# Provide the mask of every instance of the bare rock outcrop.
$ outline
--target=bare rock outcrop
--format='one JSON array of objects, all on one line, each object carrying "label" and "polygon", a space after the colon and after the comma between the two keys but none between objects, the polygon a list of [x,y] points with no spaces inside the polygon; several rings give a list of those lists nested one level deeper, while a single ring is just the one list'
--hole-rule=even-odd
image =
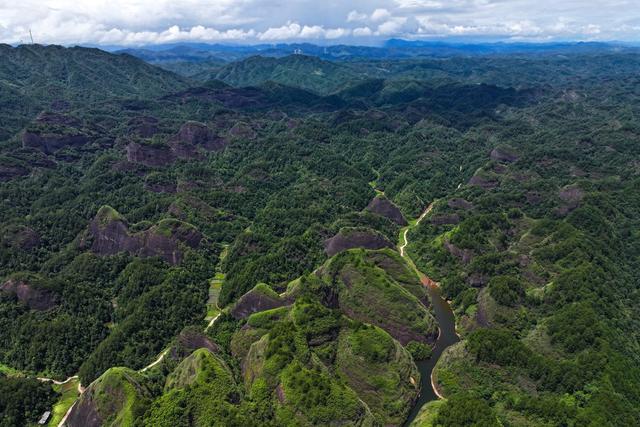
[{"label": "bare rock outcrop", "polygon": [[44,133],[38,133],[29,131],[25,131],[22,136],[22,143],[25,148],[35,148],[47,154],[52,154],[56,151],[67,146],[78,147],[86,144],[90,142],[90,138],[82,133],[65,135]]},{"label": "bare rock outcrop", "polygon": [[87,144],[93,140],[92,136],[84,129],[82,123],[78,118],[54,112],[42,112],[28,128],[22,133],[22,145],[26,148],[33,148],[48,154],[52,154],[56,151],[65,147],[78,147]]},{"label": "bare rock outcrop", "polygon": [[479,175],[475,175],[468,181],[469,185],[476,186],[481,188],[487,190],[495,188],[499,186],[499,182],[496,178],[492,177],[485,176]]},{"label": "bare rock outcrop", "polygon": [[54,291],[42,287],[23,278],[11,278],[4,283],[0,288],[3,293],[15,295],[18,300],[28,306],[30,309],[38,311],[46,311],[58,305],[59,301],[58,295]]},{"label": "bare rock outcrop", "polygon": [[130,233],[126,222],[114,209],[104,205],[89,225],[86,237],[80,241],[80,248],[89,248],[92,252],[103,256],[112,255],[122,252],[126,252],[134,256],[147,257],[159,256],[167,262],[174,265],[179,264],[183,256],[182,244],[192,248],[199,248],[203,238],[201,233],[191,225],[178,220],[164,220],[147,230],[136,233]]},{"label": "bare rock outcrop", "polygon": [[238,122],[229,130],[229,134],[233,137],[247,139],[251,140],[256,138],[256,132],[247,124],[242,122]]},{"label": "bare rock outcrop", "polygon": [[559,194],[559,198],[564,202],[568,204],[577,206],[584,197],[584,191],[576,186],[567,186],[560,190]]},{"label": "bare rock outcrop", "polygon": [[72,409],[67,420],[66,424],[71,427],[101,427],[103,424],[103,420],[98,411],[97,406],[93,399],[94,391],[92,388],[88,388]]},{"label": "bare rock outcrop", "polygon": [[79,119],[75,117],[59,113],[60,112],[51,112],[43,111],[36,117],[36,122],[44,124],[58,125],[63,126],[74,127],[76,128],[82,125]]},{"label": "bare rock outcrop", "polygon": [[217,353],[220,351],[219,346],[199,330],[185,329],[179,334],[175,345],[171,350],[171,357],[176,360],[182,359],[188,356],[198,349],[205,348],[213,353]]},{"label": "bare rock outcrop", "polygon": [[466,264],[470,263],[473,257],[473,252],[468,249],[461,249],[449,242],[445,240],[443,244],[444,248],[452,255],[461,260],[462,263]]},{"label": "bare rock outcrop", "polygon": [[251,314],[284,306],[288,304],[288,301],[282,298],[265,284],[259,284],[240,298],[231,310],[230,313],[235,319],[243,319],[249,317]]},{"label": "bare rock outcrop", "polygon": [[454,225],[460,223],[460,215],[453,213],[455,214],[449,214],[433,216],[430,219],[431,224],[436,225]]},{"label": "bare rock outcrop", "polygon": [[490,158],[495,161],[507,163],[512,163],[518,160],[519,156],[511,150],[506,148],[501,147],[497,147],[492,150],[490,154]]},{"label": "bare rock outcrop", "polygon": [[144,189],[152,192],[159,193],[165,193],[172,194],[176,193],[177,189],[177,182],[144,182]]},{"label": "bare rock outcrop", "polygon": [[222,149],[226,146],[227,142],[224,138],[219,137],[215,132],[206,125],[202,123],[190,121],[184,124],[173,138],[172,141],[196,147],[202,147],[208,151],[217,151]]},{"label": "bare rock outcrop", "polygon": [[179,159],[202,159],[207,151],[217,151],[223,149],[227,144],[227,140],[219,136],[205,124],[196,122],[188,122],[181,126],[181,129],[164,144],[153,143],[155,144],[131,142],[126,146],[127,158],[129,162],[142,164],[151,167],[161,167],[172,163]]},{"label": "bare rock outcrop", "polygon": [[538,192],[528,191],[530,192],[525,193],[525,197],[527,201],[527,203],[531,205],[535,205],[541,203],[543,200],[543,196]]},{"label": "bare rock outcrop", "polygon": [[167,165],[173,163],[177,157],[168,145],[156,145],[142,144],[131,142],[126,147],[127,160],[132,163],[137,163],[152,167],[157,167]]},{"label": "bare rock outcrop", "polygon": [[[28,175],[30,171],[25,167],[19,164],[13,163],[0,163],[0,182],[4,182],[12,179],[17,177],[24,176]],[[0,159],[0,162],[2,162],[2,159]]]},{"label": "bare rock outcrop", "polygon": [[473,208],[473,204],[464,199],[460,198],[454,198],[449,200],[448,201],[447,203],[450,208],[455,209],[460,209],[469,210]]},{"label": "bare rock outcrop", "polygon": [[388,218],[393,221],[397,224],[401,226],[405,226],[408,224],[402,213],[398,207],[392,202],[385,197],[378,196],[371,200],[371,201],[365,209],[369,211]]},{"label": "bare rock outcrop", "polygon": [[570,185],[561,189],[558,195],[561,201],[562,201],[562,205],[555,210],[558,215],[563,216],[578,208],[585,195],[584,191],[575,185]]},{"label": "bare rock outcrop", "polygon": [[470,286],[478,288],[486,286],[489,280],[489,277],[483,274],[477,273],[473,273],[467,278],[467,282],[468,282]]},{"label": "bare rock outcrop", "polygon": [[3,245],[9,246],[23,250],[30,250],[40,245],[41,238],[38,232],[27,226],[18,226],[14,227],[8,227],[2,236],[1,241]]},{"label": "bare rock outcrop", "polygon": [[324,246],[325,252],[329,257],[345,250],[356,248],[362,248],[374,250],[385,248],[393,248],[394,245],[388,239],[378,232],[371,230],[347,229],[343,229],[334,236],[324,241]]},{"label": "bare rock outcrop", "polygon": [[128,129],[130,134],[143,138],[150,138],[160,132],[158,124],[158,120],[154,117],[146,116],[139,116],[131,119],[128,123]]}]

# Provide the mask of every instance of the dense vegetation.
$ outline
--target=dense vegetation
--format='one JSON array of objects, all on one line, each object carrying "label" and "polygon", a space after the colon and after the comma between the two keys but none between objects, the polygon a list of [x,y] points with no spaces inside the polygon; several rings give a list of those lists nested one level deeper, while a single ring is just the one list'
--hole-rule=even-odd
[{"label": "dense vegetation", "polygon": [[[418,393],[419,375],[415,361],[428,358],[438,330],[423,286],[393,248],[401,226],[395,217],[377,213],[369,204],[380,190],[411,221],[435,200],[432,212],[411,232],[408,251],[419,269],[438,282],[455,310],[461,342],[446,350],[433,374],[444,401],[430,402],[415,421],[419,425],[632,425],[640,417],[639,264],[640,154],[638,54],[595,50],[584,53],[378,60],[367,58],[337,63],[299,55],[276,59],[254,57],[223,66],[208,56],[190,62],[189,80],[126,55],[114,55],[91,49],[32,46],[0,47],[0,287],[0,361],[11,377],[0,377],[0,387],[30,396],[21,403],[0,395],[2,418],[23,426],[50,406],[54,397],[49,385],[27,379],[40,375],[60,379],[76,374],[87,387],[69,421],[80,426],[92,415],[98,424],[151,425],[248,425],[403,424]],[[213,277],[224,277],[219,298],[208,302]],[[204,333],[208,304],[221,313]],[[139,371],[163,354],[153,369]]]},{"label": "dense vegetation", "polygon": [[49,386],[34,379],[26,379],[10,377],[0,374],[0,411],[2,415],[2,419],[0,419],[0,426],[7,427],[21,426],[37,422],[45,411],[49,410],[54,401],[54,393]]}]

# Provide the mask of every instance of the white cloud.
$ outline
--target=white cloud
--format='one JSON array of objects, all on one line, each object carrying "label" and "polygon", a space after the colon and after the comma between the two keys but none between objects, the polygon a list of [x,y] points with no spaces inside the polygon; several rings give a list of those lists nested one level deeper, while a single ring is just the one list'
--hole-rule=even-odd
[{"label": "white cloud", "polygon": [[365,21],[368,17],[368,15],[363,13],[359,13],[359,12],[355,10],[351,10],[347,16],[347,22],[360,22]]},{"label": "white cloud", "polygon": [[335,28],[331,29],[327,29],[324,34],[325,39],[337,39],[345,37],[351,34],[351,30],[343,28]]},{"label": "white cloud", "polygon": [[385,20],[391,17],[391,16],[390,12],[386,9],[382,8],[377,8],[379,9],[375,9],[371,15],[370,19],[375,22]]},{"label": "white cloud", "polygon": [[335,39],[348,36],[352,32],[348,29],[342,28],[332,28],[326,29],[322,26],[302,26],[299,24],[294,22],[277,28],[270,28],[263,32],[257,35],[258,39],[265,41],[290,40],[301,39]]},{"label": "white cloud", "polygon": [[373,34],[372,30],[368,27],[358,27],[353,30],[353,35],[357,37],[368,37],[372,35]]},{"label": "white cloud", "polygon": [[505,39],[638,40],[640,24],[640,8],[636,0],[370,0],[324,0],[321,5],[312,0],[0,0],[0,42],[16,43],[28,40],[31,28],[36,42],[70,44],[111,44],[136,45],[182,41],[220,42],[229,41],[251,43],[266,41],[325,40],[356,40],[360,37],[372,40],[394,37],[418,38],[457,37],[491,37]]},{"label": "white cloud", "polygon": [[406,22],[407,22],[407,18],[392,18],[378,26],[377,31],[378,35],[389,36],[404,33],[403,28]]}]

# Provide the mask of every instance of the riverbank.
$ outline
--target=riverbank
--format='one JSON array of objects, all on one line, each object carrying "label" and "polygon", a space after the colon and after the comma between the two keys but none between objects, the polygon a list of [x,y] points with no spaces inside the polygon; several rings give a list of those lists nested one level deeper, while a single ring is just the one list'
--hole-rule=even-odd
[{"label": "riverbank", "polygon": [[421,375],[420,394],[404,425],[409,426],[413,421],[426,403],[445,398],[437,389],[433,375],[433,371],[440,356],[446,348],[459,341],[455,325],[455,316],[448,302],[442,297],[439,284],[419,270],[409,255],[407,249],[409,242],[409,231],[418,226],[421,222],[431,211],[433,207],[432,202],[416,220],[411,221],[408,226],[403,228],[399,234],[398,251],[407,264],[411,267],[427,290],[433,311],[438,324],[439,333],[430,359],[423,361],[418,361],[416,364]]}]

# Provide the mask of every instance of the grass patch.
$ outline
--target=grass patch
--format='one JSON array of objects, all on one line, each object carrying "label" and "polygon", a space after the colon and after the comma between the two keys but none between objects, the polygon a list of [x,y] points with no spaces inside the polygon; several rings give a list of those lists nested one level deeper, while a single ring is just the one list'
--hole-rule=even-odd
[{"label": "grass patch", "polygon": [[420,411],[415,420],[411,423],[411,427],[433,427],[436,418],[440,407],[447,401],[443,400],[436,400],[427,403],[422,407]]},{"label": "grass patch", "polygon": [[20,371],[8,366],[1,363],[0,364],[0,373],[5,375],[8,376],[23,376],[23,373]]},{"label": "grass patch", "polygon": [[208,296],[207,307],[207,313],[206,320],[209,320],[213,318],[218,315],[221,311],[218,306],[218,302],[220,293],[225,279],[225,274],[220,272],[215,274],[214,278],[210,280],[210,284]]},{"label": "grass patch", "polygon": [[53,427],[57,427],[64,416],[77,399],[79,395],[78,389],[79,379],[74,379],[62,385],[53,385],[54,392],[55,391],[61,395],[55,405],[53,406],[52,413],[48,426]]}]

